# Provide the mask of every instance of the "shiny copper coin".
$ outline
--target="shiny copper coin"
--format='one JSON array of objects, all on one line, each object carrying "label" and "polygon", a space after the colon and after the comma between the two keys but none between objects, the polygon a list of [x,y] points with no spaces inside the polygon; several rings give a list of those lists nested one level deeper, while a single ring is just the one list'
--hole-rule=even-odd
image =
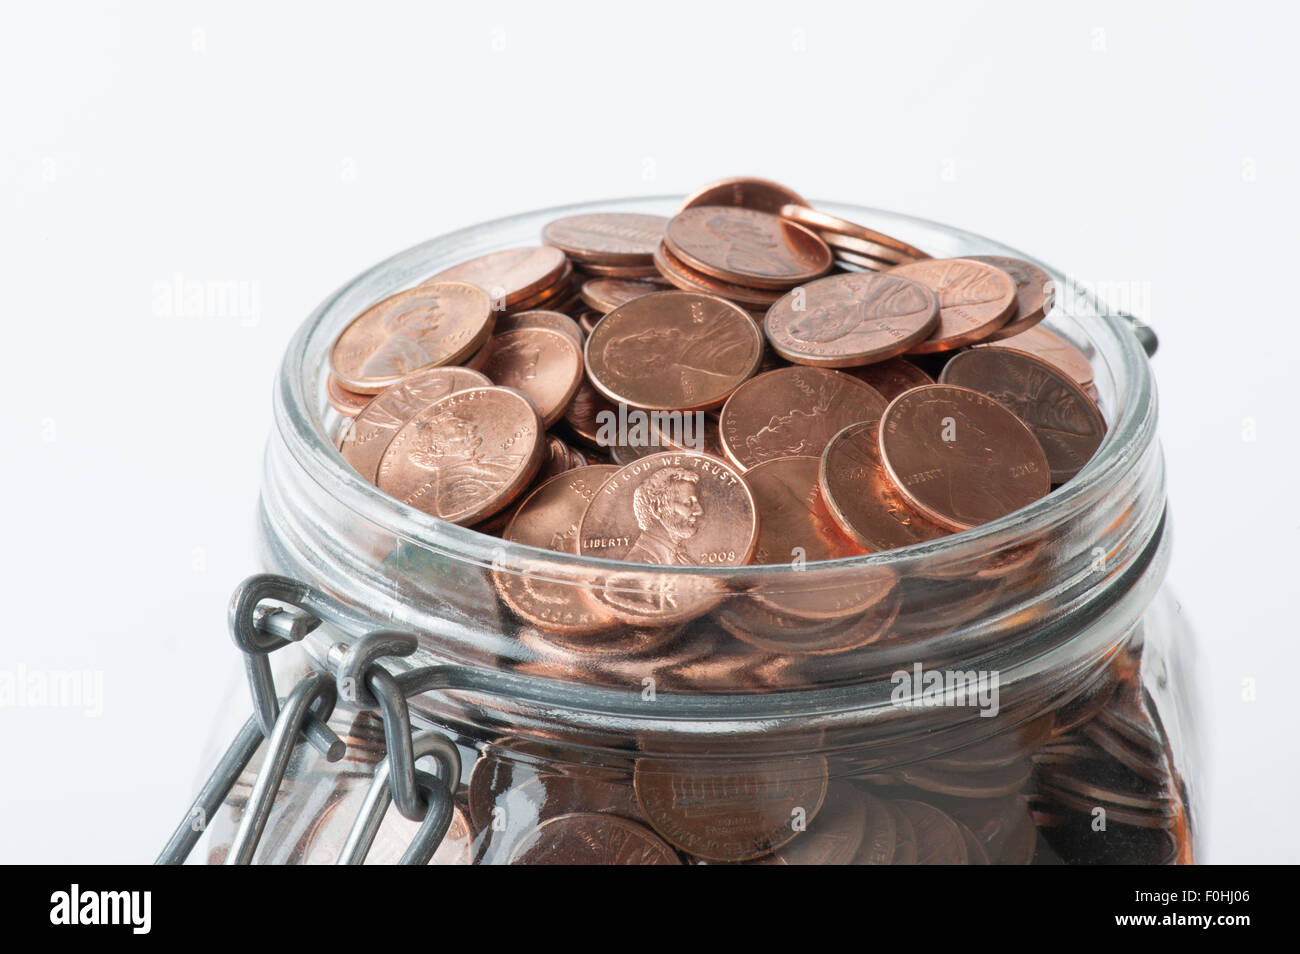
[{"label": "shiny copper coin", "polygon": [[591,311],[587,311],[578,316],[578,323],[585,336],[589,336],[594,329],[596,323],[603,315],[599,313]]},{"label": "shiny copper coin", "polygon": [[939,298],[939,323],[929,338],[909,349],[910,353],[922,354],[953,350],[983,340],[1005,324],[1016,314],[1017,302],[1015,283],[1007,273],[989,264],[961,258],[925,260],[891,268],[886,274],[910,279],[929,286]]},{"label": "shiny copper coin", "polygon": [[663,240],[670,252],[688,267],[723,281],[761,288],[784,289],[818,277],[830,269],[832,262],[830,250],[814,232],[769,213],[735,207],[699,206],[681,211],[668,222]]},{"label": "shiny copper coin", "polygon": [[561,418],[577,391],[583,379],[583,360],[579,347],[570,336],[558,331],[535,327],[523,328],[492,336],[492,349],[482,370],[497,385],[514,388],[529,397],[535,404],[545,426],[549,427]]},{"label": "shiny copper coin", "polygon": [[791,842],[777,852],[787,865],[846,865],[854,861],[860,849],[868,828],[867,803],[862,792],[846,781],[833,781],[829,783],[822,808],[813,822]]},{"label": "shiny copper coin", "polygon": [[[557,303],[565,300],[575,293],[575,271],[567,262],[559,277],[552,283],[533,293],[507,305],[506,310],[511,313],[522,311],[557,307]],[[501,304],[499,298],[494,303],[499,309]]]},{"label": "shiny copper coin", "polygon": [[327,397],[331,405],[337,412],[346,417],[355,418],[365,407],[374,395],[356,393],[348,390],[341,385],[333,374],[327,375],[326,388]]},{"label": "shiny copper coin", "polygon": [[898,263],[889,262],[841,248],[832,248],[833,253],[836,263],[848,271],[854,272],[862,270],[870,272],[879,272],[891,269]]},{"label": "shiny copper coin", "polygon": [[794,366],[765,373],[745,382],[727,401],[720,416],[720,431],[724,450],[731,461],[745,470],[765,460],[781,457],[806,456],[819,457],[832,437],[849,424],[879,419],[887,403],[878,392],[852,376],[828,369]]},{"label": "shiny copper coin", "polygon": [[528,246],[490,252],[448,268],[431,277],[426,283],[452,281],[469,283],[482,289],[490,298],[497,310],[513,305],[555,284],[570,266],[566,256],[559,249],[548,246]]},{"label": "shiny copper coin", "polygon": [[965,841],[955,821],[941,810],[922,802],[901,799],[894,802],[895,807],[907,818],[915,834],[917,849],[916,865],[964,865],[968,858]]},{"label": "shiny copper coin", "polygon": [[785,845],[800,834],[794,820],[801,817],[811,826],[822,806],[828,785],[826,759],[818,757],[795,760],[736,761],[639,758],[635,766],[634,783],[639,803],[656,832],[678,848],[710,861],[736,862],[761,857]]},{"label": "shiny copper coin", "polygon": [[838,255],[845,252],[855,256],[861,256],[880,263],[884,267],[903,264],[916,259],[889,247],[875,242],[833,232],[820,231],[816,233],[832,250],[833,254]]},{"label": "shiny copper coin", "polygon": [[509,863],[513,865],[600,865],[680,865],[681,861],[671,847],[642,825],[613,815],[594,813],[576,813],[548,819],[524,837],[515,848]]},{"label": "shiny copper coin", "polygon": [[698,206],[737,206],[776,214],[787,204],[807,205],[806,201],[794,191],[778,183],[756,177],[731,177],[706,185],[686,198],[681,208],[686,209]]},{"label": "shiny copper coin", "polygon": [[1002,517],[1046,495],[1050,489],[1050,473],[1042,447],[1027,426],[1009,410],[987,396],[968,389],[944,385],[931,385],[910,391],[891,402],[880,419],[879,440],[882,461],[887,474],[909,505],[932,521],[953,530],[965,530]]},{"label": "shiny copper coin", "polygon": [[563,313],[547,310],[528,310],[498,317],[493,332],[497,334],[528,328],[543,328],[562,333],[571,339],[581,350],[585,342],[585,334],[574,319]]},{"label": "shiny copper coin", "polygon": [[589,382],[584,378],[564,414],[564,421],[570,433],[582,443],[591,448],[601,448],[602,423],[610,418],[604,417],[604,412],[616,416],[617,410],[613,404],[591,386]]},{"label": "shiny copper coin", "polygon": [[[518,616],[545,630],[569,633],[596,633],[610,628],[614,622],[612,615],[593,597],[585,579],[569,576],[556,565],[545,564],[534,573],[500,569],[494,572],[494,580],[503,599]],[[594,465],[567,471],[548,480],[531,493],[518,509],[503,535],[507,541],[564,553],[577,553],[579,523],[587,507],[605,481],[619,471],[618,466]]]},{"label": "shiny copper coin", "polygon": [[644,280],[656,278],[660,275],[658,268],[654,265],[652,256],[650,264],[629,266],[600,265],[584,263],[579,266],[578,270],[581,275],[596,278],[605,278],[617,280]]},{"label": "shiny copper coin", "polygon": [[966,387],[987,395],[1016,414],[1037,437],[1046,455],[1053,483],[1063,483],[1076,475],[1095,453],[1106,433],[1105,421],[1093,400],[1061,370],[1026,353],[1004,348],[991,347],[971,350],[952,357],[941,373],[940,383]]},{"label": "shiny copper coin", "polygon": [[759,534],[752,561],[756,564],[790,565],[795,560],[818,561],[858,555],[864,552],[842,532],[822,501],[818,486],[819,458],[805,457],[775,458],[761,462],[745,472],[743,478],[753,494],[758,510]]},{"label": "shiny copper coin", "polygon": [[782,291],[753,288],[722,281],[691,269],[678,260],[662,242],[655,253],[655,263],[658,270],[667,281],[679,289],[717,295],[748,308],[759,308],[765,310],[782,296]]},{"label": "shiny copper coin", "polygon": [[592,278],[583,282],[581,290],[582,300],[593,309],[604,314],[636,298],[658,291],[665,291],[668,287],[665,283],[659,282],[606,278]]},{"label": "shiny copper coin", "polygon": [[636,213],[605,212],[601,213],[582,213],[565,217],[549,223],[542,231],[543,241],[562,250],[574,261],[582,264],[613,265],[651,265],[654,248],[662,237],[667,218],[662,216]]},{"label": "shiny copper coin", "polygon": [[880,552],[934,539],[947,534],[948,530],[919,513],[904,500],[887,474],[880,460],[878,442],[878,421],[851,425],[834,436],[827,446],[819,462],[819,485],[825,506],[839,528],[860,546],[870,552]]},{"label": "shiny copper coin", "polygon": [[763,327],[775,352],[793,363],[829,367],[850,367],[880,361],[907,352],[929,337],[939,322],[940,307],[938,298],[928,286],[889,274],[856,273],[833,275],[796,288],[773,305],[766,314]]},{"label": "shiny copper coin", "polygon": [[489,336],[474,354],[461,362],[459,366],[481,373],[482,368],[491,352],[491,340]]},{"label": "shiny copper coin", "polygon": [[[1094,373],[1090,360],[1081,350],[1060,334],[1040,324],[1016,335],[997,342],[997,346],[1024,352],[1040,359],[1064,372],[1085,390],[1093,385]],[[986,344],[977,344],[975,348],[984,348]]]},{"label": "shiny copper coin", "polygon": [[716,407],[757,370],[763,356],[763,337],[747,313],[735,305],[716,297],[672,290],[641,297],[614,309],[596,325],[586,344],[587,371],[592,384],[610,400],[645,409],[694,410]]},{"label": "shiny copper coin", "polygon": [[487,294],[472,284],[451,281],[425,284],[397,293],[369,307],[346,327],[335,342],[330,355],[331,370],[343,387],[355,392],[373,394],[413,372],[428,367],[457,364],[480,348],[492,329],[494,316]]},{"label": "shiny copper coin", "polygon": [[468,368],[448,366],[428,369],[408,375],[376,396],[355,420],[340,446],[341,454],[348,463],[370,482],[375,483],[380,462],[387,447],[402,426],[425,407],[453,393],[492,384],[487,376]]},{"label": "shiny copper coin", "polygon": [[832,656],[868,646],[888,634],[901,606],[901,588],[894,584],[895,577],[888,569],[865,573],[856,581],[849,572],[834,583],[801,584],[802,576],[788,583],[756,588],[743,599],[734,599],[719,607],[715,613],[718,624],[737,639],[764,651],[802,658]]},{"label": "shiny copper coin", "polygon": [[995,266],[1010,275],[1016,285],[1017,309],[1010,321],[987,337],[985,341],[992,342],[1011,337],[1029,329],[1041,321],[1051,309],[1054,298],[1054,283],[1050,275],[1040,267],[1025,260],[1005,256],[973,255],[966,258]]},{"label": "shiny copper coin", "polygon": [[809,228],[822,232],[828,232],[877,244],[896,251],[910,258],[927,259],[932,256],[917,248],[896,238],[861,225],[808,207],[806,203],[783,206],[778,211],[781,216]]},{"label": "shiny copper coin", "polygon": [[884,361],[845,370],[851,374],[874,388],[888,401],[913,388],[935,383],[934,379],[918,366],[904,358],[892,358]]},{"label": "shiny copper coin", "polygon": [[468,525],[484,520],[510,503],[528,484],[539,468],[544,446],[541,421],[531,401],[516,391],[500,387],[483,387],[454,393],[426,407],[399,429],[382,458],[377,475],[377,486],[403,503],[449,522]]}]

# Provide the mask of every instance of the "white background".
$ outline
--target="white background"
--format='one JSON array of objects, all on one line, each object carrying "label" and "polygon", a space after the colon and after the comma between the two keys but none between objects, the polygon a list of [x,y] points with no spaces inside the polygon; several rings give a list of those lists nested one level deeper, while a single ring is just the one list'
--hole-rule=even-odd
[{"label": "white background", "polygon": [[[247,706],[223,614],[232,586],[253,570],[253,518],[274,373],[292,330],[329,291],[370,264],[424,238],[483,219],[569,201],[688,190],[724,174],[766,174],[808,195],[897,209],[995,237],[1091,282],[1137,283],[1135,309],[1161,332],[1157,375],[1177,544],[1171,581],[1199,630],[1204,741],[1209,756],[1203,857],[1216,862],[1300,861],[1294,676],[1300,655],[1295,359],[1296,19],[1294,4],[816,4],[776,4],[309,4],[12,5],[0,25],[0,275],[3,282],[4,624],[0,631],[0,667],[99,671],[103,678],[103,714],[18,707],[0,708],[0,861],[151,861],[206,770],[208,728],[223,705]],[[243,282],[257,297],[256,317],[162,315],[156,285],[182,281]],[[1245,679],[1256,679],[1257,701],[1242,699]]]}]

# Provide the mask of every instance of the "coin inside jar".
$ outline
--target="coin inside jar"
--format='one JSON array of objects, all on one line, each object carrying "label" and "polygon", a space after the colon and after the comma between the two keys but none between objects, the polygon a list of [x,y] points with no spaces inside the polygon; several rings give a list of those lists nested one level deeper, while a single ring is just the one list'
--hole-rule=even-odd
[{"label": "coin inside jar", "polygon": [[412,372],[428,367],[457,364],[478,350],[491,332],[494,316],[486,292],[472,284],[449,281],[421,285],[388,297],[366,309],[344,329],[335,342],[330,355],[331,370],[342,386],[357,393],[374,394]]},{"label": "coin inside jar", "polygon": [[661,239],[668,219],[664,216],[633,213],[607,212],[571,215],[551,222],[543,229],[542,238],[545,243],[559,248],[576,262],[610,265],[650,265],[655,247]]},{"label": "coin inside jar", "polygon": [[689,267],[726,282],[763,288],[784,289],[818,277],[830,269],[832,262],[830,250],[814,232],[770,213],[736,207],[700,206],[683,210],[670,220],[665,230],[664,241],[669,251]]},{"label": "coin inside jar", "polygon": [[671,847],[644,826],[615,815],[600,813],[573,813],[548,819],[524,836],[514,850],[509,863],[513,865],[680,865],[681,861]]},{"label": "coin inside jar", "polygon": [[993,332],[984,340],[990,342],[1001,340],[1021,333],[1036,325],[1051,310],[1054,299],[1054,283],[1049,274],[1037,265],[1024,260],[1005,256],[983,255],[965,256],[973,261],[983,262],[999,268],[1011,276],[1016,286],[1017,310],[1007,324]]},{"label": "coin inside jar", "polygon": [[584,282],[580,293],[583,302],[603,315],[621,305],[650,293],[667,290],[669,286],[663,282],[612,278],[593,278]]},{"label": "coin inside jar", "polygon": [[609,399],[643,409],[668,410],[702,410],[717,406],[758,369],[763,353],[763,337],[746,311],[717,297],[671,290],[641,297],[614,309],[595,326],[586,344],[587,371],[593,385]]},{"label": "coin inside jar", "polygon": [[846,370],[846,371],[874,388],[888,401],[915,387],[936,383],[932,377],[914,363],[903,358],[892,358],[887,360]]},{"label": "coin inside jar", "polygon": [[766,309],[782,296],[782,290],[752,288],[721,280],[689,268],[670,252],[662,241],[655,252],[655,265],[664,279],[677,288],[684,290],[716,295],[748,308]]},{"label": "coin inside jar", "polygon": [[1015,413],[1037,437],[1046,455],[1053,483],[1063,483],[1076,475],[1095,453],[1106,433],[1105,421],[1093,400],[1063,371],[1026,353],[1004,348],[990,347],[967,351],[952,357],[941,374],[940,383],[966,387],[987,395]]},{"label": "coin inside jar", "polygon": [[939,299],[939,321],[930,337],[910,348],[908,353],[923,354],[953,350],[982,340],[1007,323],[1017,311],[1016,284],[1007,273],[989,264],[961,258],[923,260],[891,268],[886,274],[910,279],[928,285]]},{"label": "coin inside jar", "polygon": [[799,287],[775,303],[767,313],[763,325],[774,350],[793,363],[839,368],[868,364],[902,354],[928,338],[939,322],[939,300],[928,286],[892,274],[854,273],[829,276]]},{"label": "coin inside jar", "polygon": [[686,198],[681,208],[685,209],[697,206],[735,206],[773,213],[790,204],[806,206],[807,202],[795,191],[778,183],[755,177],[731,177],[708,184]]},{"label": "coin inside jar", "polygon": [[571,266],[562,250],[549,246],[526,246],[491,252],[447,268],[431,277],[425,284],[451,281],[468,283],[477,286],[489,296],[496,310],[520,303],[556,284]]},{"label": "coin inside jar", "polygon": [[743,479],[753,493],[758,509],[759,533],[752,563],[786,565],[798,561],[820,561],[856,555],[864,552],[841,531],[822,501],[818,484],[819,458],[803,456],[776,458],[761,462],[744,473]]},{"label": "coin inside jar", "polygon": [[578,323],[571,317],[563,313],[549,310],[530,310],[499,316],[493,329],[494,335],[527,328],[542,328],[559,332],[570,338],[581,351],[585,342],[585,335]]},{"label": "coin inside jar", "polygon": [[[929,259],[931,255],[903,241],[854,222],[799,204],[790,204],[778,210],[781,216],[816,231],[825,238],[827,233],[881,246],[891,250],[907,259]],[[886,259],[890,256],[879,256]]]},{"label": "coin inside jar", "polygon": [[537,327],[527,327],[492,335],[492,348],[481,371],[495,384],[513,388],[528,396],[535,404],[545,426],[549,427],[561,418],[581,384],[583,373],[582,353],[572,338],[558,331]]},{"label": "coin inside jar", "polygon": [[1050,473],[1042,447],[1032,432],[1016,415],[993,399],[969,389],[945,385],[930,385],[906,392],[888,405],[880,421],[878,444],[887,475],[909,505],[934,522],[953,530],[964,530],[1000,518],[1044,496],[1050,489]]},{"label": "coin inside jar", "polygon": [[773,370],[757,376],[738,388],[723,407],[719,425],[723,448],[729,460],[745,470],[769,459],[794,456],[819,457],[831,438],[849,424],[879,419],[887,403],[881,395],[868,385],[847,374],[829,369],[795,366]]},{"label": "coin inside jar", "polygon": [[541,420],[530,400],[513,390],[501,387],[482,387],[454,393],[424,408],[398,430],[380,462],[376,486],[401,502],[452,523],[471,524],[485,519],[509,504],[528,484],[540,466],[544,445]]},{"label": "coin inside jar", "polygon": [[[1082,351],[1062,335],[1040,324],[997,342],[997,347],[1008,348],[1029,354],[1061,370],[1082,387],[1086,389],[1093,384],[1095,375],[1090,361]],[[991,346],[981,342],[973,347],[977,349]]]}]

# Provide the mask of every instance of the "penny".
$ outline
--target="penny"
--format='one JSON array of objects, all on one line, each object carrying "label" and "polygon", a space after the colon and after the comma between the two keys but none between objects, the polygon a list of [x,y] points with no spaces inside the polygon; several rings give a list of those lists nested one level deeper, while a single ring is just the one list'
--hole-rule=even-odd
[{"label": "penny", "polygon": [[761,462],[745,472],[743,479],[750,489],[757,504],[759,532],[752,562],[758,564],[790,565],[793,560],[819,561],[857,555],[863,552],[839,528],[823,503],[818,487],[819,458],[806,456],[775,458]]},{"label": "penny", "polygon": [[574,813],[548,819],[523,838],[515,848],[509,863],[515,865],[678,865],[682,862],[671,847],[642,825],[613,815],[593,813]]},{"label": "penny", "polygon": [[[575,274],[572,264],[566,263],[561,273],[554,282],[528,295],[506,305],[506,311],[511,312],[558,307],[558,303],[565,300],[574,293],[574,278]],[[501,299],[495,299],[494,306],[501,307]]]},{"label": "penny", "polygon": [[548,246],[526,246],[491,252],[447,268],[427,280],[425,284],[450,281],[466,282],[479,287],[489,296],[497,310],[513,305],[555,284],[570,265],[564,253],[556,248]]},{"label": "penny", "polygon": [[407,376],[374,397],[363,412],[358,415],[340,446],[340,453],[349,464],[371,483],[375,482],[380,462],[386,449],[400,428],[422,409],[451,394],[471,388],[487,386],[492,383],[487,376],[468,368],[450,366],[427,369]]},{"label": "penny", "polygon": [[[583,579],[565,572],[559,565],[545,564],[536,572],[496,569],[493,578],[502,597],[517,616],[548,631],[579,634],[596,633],[610,628],[614,622],[612,615],[592,596]],[[576,553],[579,522],[588,505],[604,482],[620,469],[610,465],[592,465],[567,471],[549,479],[530,494],[518,509],[502,537],[507,541],[563,553]]]},{"label": "penny", "polygon": [[954,356],[947,364],[940,376],[940,383],[965,387],[987,395],[1017,415],[1036,436],[1045,453],[1053,483],[1060,484],[1074,477],[1096,452],[1106,433],[1105,421],[1093,400],[1060,369],[1026,353],[1005,348],[992,347],[970,350]]},{"label": "penny", "polygon": [[815,820],[793,840],[777,852],[787,865],[845,865],[853,862],[861,847],[868,828],[867,802],[857,788],[845,781],[832,781],[828,785],[823,805]]},{"label": "penny", "polygon": [[781,207],[778,211],[781,216],[809,228],[823,232],[828,232],[884,246],[911,258],[926,259],[932,257],[914,246],[893,237],[867,227],[809,207],[804,204],[792,204]]},{"label": "penny", "polygon": [[516,389],[532,400],[545,426],[549,427],[561,418],[582,382],[583,370],[582,352],[571,337],[561,332],[543,328],[522,328],[492,336],[492,350],[483,367],[483,372],[495,384]]},{"label": "penny", "polygon": [[926,803],[904,799],[894,800],[894,806],[907,818],[915,834],[917,849],[916,865],[932,865],[965,864],[967,860],[965,842],[955,821],[944,812]]},{"label": "penny", "polygon": [[819,457],[832,437],[849,424],[880,419],[887,402],[872,388],[852,376],[829,369],[794,366],[764,373],[740,385],[724,405],[720,417],[720,430],[724,451],[732,462],[744,470],[776,457],[805,456]]},{"label": "penny", "polygon": [[487,518],[504,507],[526,487],[540,465],[543,449],[541,421],[532,403],[521,394],[503,387],[481,387],[454,393],[424,408],[398,430],[380,462],[377,478],[377,487],[405,504],[452,523],[471,524]]},{"label": "penny", "polygon": [[826,509],[841,530],[859,546],[870,552],[885,551],[935,539],[947,534],[948,530],[919,513],[903,499],[886,473],[879,455],[877,421],[849,425],[832,438],[819,461],[819,486]]},{"label": "penny", "polygon": [[617,411],[613,404],[591,386],[589,382],[584,378],[564,414],[564,421],[571,434],[582,443],[591,448],[603,449],[601,441],[603,422],[607,420],[604,413],[616,416]]},{"label": "penny", "polygon": [[833,656],[867,646],[887,634],[901,607],[901,589],[895,585],[896,577],[888,570],[860,573],[860,579],[847,579],[833,583],[814,583],[803,589],[798,582],[755,588],[743,599],[728,601],[715,612],[718,624],[737,639],[768,652],[801,657]]},{"label": "penny", "polygon": [[582,275],[597,278],[607,278],[617,280],[644,280],[656,278],[660,275],[658,268],[653,263],[653,256],[650,263],[645,265],[620,266],[583,263],[576,267]]},{"label": "penny", "polygon": [[543,228],[542,238],[545,243],[558,248],[576,262],[603,265],[650,265],[655,247],[662,237],[667,217],[647,214],[607,212],[577,214],[553,221]]},{"label": "penny", "polygon": [[746,307],[766,309],[782,296],[783,291],[753,288],[722,281],[688,268],[670,252],[662,241],[655,253],[655,264],[658,270],[667,281],[679,289],[717,295]]},{"label": "penny", "polygon": [[910,279],[929,286],[939,298],[939,321],[931,337],[908,350],[921,354],[948,351],[983,340],[1008,322],[1017,310],[1016,284],[1007,273],[989,264],[961,258],[925,260],[891,268],[886,274]]},{"label": "penny", "polygon": [[585,334],[574,319],[563,313],[547,310],[529,310],[501,316],[497,318],[493,333],[498,334],[528,328],[543,328],[559,332],[570,338],[581,350],[585,342]]},{"label": "penny", "polygon": [[750,177],[732,177],[708,184],[686,198],[681,208],[686,209],[696,206],[734,206],[759,210],[764,212],[777,213],[786,205],[793,204],[802,206],[807,205],[806,201],[794,191],[785,186],[765,179]]},{"label": "penny", "polygon": [[833,247],[832,251],[836,263],[842,267],[852,266],[844,270],[854,272],[862,270],[873,272],[887,271],[900,263],[888,262],[839,247]]},{"label": "penny", "polygon": [[774,351],[794,363],[830,367],[847,367],[881,361],[908,351],[929,337],[940,320],[939,302],[934,292],[923,284],[887,274],[853,273],[834,275],[800,286],[772,305],[765,317],[764,328]]},{"label": "penny", "polygon": [[934,379],[918,366],[904,358],[892,358],[884,361],[845,370],[851,374],[874,388],[888,401],[913,388],[935,383]]},{"label": "penny", "polygon": [[1054,298],[1054,282],[1049,274],[1037,265],[1024,260],[1005,256],[973,255],[966,258],[995,266],[1010,275],[1016,285],[1017,309],[1010,321],[987,337],[985,341],[992,342],[1011,337],[1029,329],[1041,321],[1052,306]]},{"label": "penny", "polygon": [[763,337],[752,320],[741,308],[720,298],[690,292],[668,291],[640,297],[611,311],[595,327],[586,344],[587,371],[592,385],[611,400],[650,410],[698,410],[719,406],[737,387],[756,372],[763,355]]},{"label": "penny", "polygon": [[895,852],[891,864],[895,865],[910,866],[918,863],[918,844],[915,830],[907,815],[902,812],[894,800],[882,800],[891,816],[896,831]]},{"label": "penny", "polygon": [[343,387],[355,392],[373,394],[413,372],[428,367],[459,363],[480,348],[492,329],[494,316],[487,295],[479,288],[463,282],[449,281],[425,284],[394,294],[367,308],[344,329],[335,342],[330,355],[331,370]]},{"label": "penny", "polygon": [[797,759],[749,761],[641,758],[635,764],[634,783],[639,805],[655,831],[678,848],[709,861],[738,862],[769,854],[799,836],[796,818],[811,826],[821,808],[828,788],[826,760],[819,756]]},{"label": "penny", "polygon": [[723,281],[762,288],[785,289],[820,276],[830,269],[832,262],[830,250],[814,232],[769,213],[737,207],[699,206],[681,211],[669,221],[664,234],[664,242],[669,251],[688,267]]},{"label": "penny", "polygon": [[913,257],[881,244],[854,236],[825,231],[816,232],[836,255],[847,252],[854,256],[861,256],[878,263],[878,267],[886,268],[915,260]]},{"label": "penny", "polygon": [[860,794],[864,801],[864,809],[866,817],[866,828],[858,851],[852,861],[853,865],[890,865],[894,857],[898,834],[893,814],[882,800],[868,793],[864,792]]},{"label": "penny", "polygon": [[931,385],[911,390],[890,403],[882,415],[879,431],[880,456],[888,476],[908,504],[930,520],[952,530],[964,530],[1000,518],[1044,496],[1050,489],[1050,473],[1042,447],[1027,425],[999,403],[973,390],[945,385]]},{"label": "penny", "polygon": [[585,344],[585,337],[590,335],[596,323],[603,315],[603,313],[587,310],[578,315],[578,324],[584,335],[584,346]]},{"label": "penny", "polygon": [[623,304],[653,292],[666,290],[669,286],[661,282],[610,278],[595,278],[587,280],[582,284],[581,293],[582,300],[589,306],[603,315]]},{"label": "penny", "polygon": [[[1040,324],[1009,338],[998,341],[996,346],[1024,352],[1040,359],[1064,372],[1076,383],[1086,389],[1093,384],[1094,372],[1090,361],[1086,355],[1062,335]],[[980,348],[989,346],[982,343],[973,347]]]},{"label": "penny", "polygon": [[346,417],[355,418],[365,407],[374,395],[356,393],[348,390],[341,385],[336,377],[332,373],[327,375],[326,386],[327,397],[332,407],[340,414]]}]

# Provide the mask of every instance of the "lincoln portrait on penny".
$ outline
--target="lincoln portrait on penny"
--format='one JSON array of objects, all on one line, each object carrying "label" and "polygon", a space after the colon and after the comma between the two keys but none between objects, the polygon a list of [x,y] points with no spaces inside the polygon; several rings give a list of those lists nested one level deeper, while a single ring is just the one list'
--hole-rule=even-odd
[{"label": "lincoln portrait on penny", "polygon": [[633,495],[633,512],[641,532],[626,555],[626,560],[661,565],[691,565],[696,562],[683,547],[682,543],[696,533],[698,523],[704,512],[697,495],[699,475],[682,467],[668,466],[655,471],[638,486]]}]

